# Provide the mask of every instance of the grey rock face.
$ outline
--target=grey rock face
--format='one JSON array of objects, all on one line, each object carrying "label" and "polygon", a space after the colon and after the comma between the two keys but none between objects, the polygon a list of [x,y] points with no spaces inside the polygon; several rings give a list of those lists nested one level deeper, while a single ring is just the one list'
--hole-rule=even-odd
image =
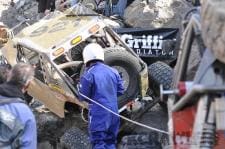
[{"label": "grey rock face", "polygon": [[5,1],[4,6],[5,6],[4,9],[1,10],[1,13],[0,20],[10,28],[14,26],[25,19],[36,20],[37,12],[37,2],[34,0],[15,0],[15,5],[13,6],[10,5],[10,1]]},{"label": "grey rock face", "polygon": [[140,0],[135,0],[125,11],[125,13],[124,18],[126,23],[134,27],[148,27],[152,28],[167,27],[180,27],[182,17],[191,7],[191,5],[184,0],[149,0],[149,2],[147,5],[146,1]]}]

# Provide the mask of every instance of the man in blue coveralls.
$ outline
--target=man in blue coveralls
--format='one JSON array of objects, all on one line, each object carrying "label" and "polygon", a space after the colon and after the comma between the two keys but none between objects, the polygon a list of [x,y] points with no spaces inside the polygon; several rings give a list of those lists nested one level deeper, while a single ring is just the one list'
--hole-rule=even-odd
[{"label": "man in blue coveralls", "polygon": [[107,111],[101,107],[84,98],[82,94],[90,98],[118,114],[118,109],[117,96],[122,95],[124,90],[123,86],[123,82],[118,72],[114,69],[110,67],[103,63],[104,61],[104,52],[103,48],[99,45],[95,43],[91,43],[85,47],[83,51],[83,58],[86,65],[86,69],[83,76],[81,77],[80,88],[80,100],[89,102],[89,134],[90,140],[94,149],[116,149],[116,141],[119,128],[120,121],[118,117]]}]

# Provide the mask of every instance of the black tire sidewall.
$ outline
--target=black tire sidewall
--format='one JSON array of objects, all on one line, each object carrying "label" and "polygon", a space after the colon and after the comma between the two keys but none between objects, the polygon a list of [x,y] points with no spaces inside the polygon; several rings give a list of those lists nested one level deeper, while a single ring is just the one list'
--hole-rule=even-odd
[{"label": "black tire sidewall", "polygon": [[133,99],[138,95],[139,91],[139,85],[138,76],[141,69],[141,65],[139,63],[138,58],[135,57],[124,49],[117,48],[113,49],[112,48],[110,49],[106,49],[105,52],[105,63],[110,66],[112,67],[115,66],[119,66],[125,69],[129,76],[129,84],[126,90],[123,95],[119,97],[118,102],[119,107],[120,107],[127,103],[128,101]]},{"label": "black tire sidewall", "polygon": [[[156,62],[152,64],[148,67],[149,85],[149,86],[153,91],[154,95],[159,96],[160,94],[159,87],[160,89],[160,84],[162,84],[164,89],[166,90],[171,89],[173,77],[173,72],[172,68],[168,65],[162,62]],[[160,101],[159,103],[163,109],[166,109],[166,103]]]}]

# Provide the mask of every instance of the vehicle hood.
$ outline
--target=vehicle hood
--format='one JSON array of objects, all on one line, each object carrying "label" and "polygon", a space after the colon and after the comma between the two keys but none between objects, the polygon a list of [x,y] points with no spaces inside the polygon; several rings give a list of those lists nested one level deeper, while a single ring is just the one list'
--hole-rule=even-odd
[{"label": "vehicle hood", "polygon": [[81,16],[69,15],[65,13],[54,14],[56,13],[55,11],[55,13],[48,16],[47,16],[36,23],[23,29],[19,34],[17,34],[16,38],[28,40],[30,42],[34,43],[43,49],[46,49],[53,48],[67,41],[73,37],[74,36],[75,37],[79,35],[79,33],[85,30],[88,30],[90,26],[98,21],[98,16]]}]

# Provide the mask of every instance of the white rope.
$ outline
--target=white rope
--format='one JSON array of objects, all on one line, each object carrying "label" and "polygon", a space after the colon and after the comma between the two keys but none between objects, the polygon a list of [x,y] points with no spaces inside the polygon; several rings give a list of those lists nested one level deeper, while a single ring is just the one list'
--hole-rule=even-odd
[{"label": "white rope", "polygon": [[84,108],[82,108],[81,115],[82,120],[87,123],[88,123],[88,120],[85,119],[84,112]]},{"label": "white rope", "polygon": [[136,121],[134,121],[124,116],[118,114],[104,106],[97,102],[92,99],[91,99],[88,97],[79,92],[80,95],[85,98],[101,107],[107,111],[125,120],[132,123],[145,128],[156,131],[161,133],[168,134],[169,134],[169,133],[163,130],[162,130],[152,127],[149,126],[138,122]]}]

